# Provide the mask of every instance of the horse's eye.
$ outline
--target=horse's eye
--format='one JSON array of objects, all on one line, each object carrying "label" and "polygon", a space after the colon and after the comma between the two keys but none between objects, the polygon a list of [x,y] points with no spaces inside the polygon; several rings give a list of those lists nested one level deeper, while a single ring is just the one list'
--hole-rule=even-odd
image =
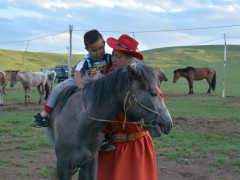
[{"label": "horse's eye", "polygon": [[150,89],[150,94],[153,96],[157,96],[157,90],[155,89]]}]

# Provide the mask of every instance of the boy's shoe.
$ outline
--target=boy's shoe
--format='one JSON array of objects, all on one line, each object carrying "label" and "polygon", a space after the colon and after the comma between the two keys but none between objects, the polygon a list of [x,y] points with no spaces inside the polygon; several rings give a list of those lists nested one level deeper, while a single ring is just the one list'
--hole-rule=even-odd
[{"label": "boy's shoe", "polygon": [[99,150],[101,152],[107,152],[114,151],[115,150],[115,146],[105,141],[103,141],[101,146]]},{"label": "boy's shoe", "polygon": [[43,117],[39,114],[41,113],[36,114],[34,117],[35,119],[36,120],[31,123],[31,126],[38,128],[43,127],[47,127],[48,125],[48,118],[47,117]]}]

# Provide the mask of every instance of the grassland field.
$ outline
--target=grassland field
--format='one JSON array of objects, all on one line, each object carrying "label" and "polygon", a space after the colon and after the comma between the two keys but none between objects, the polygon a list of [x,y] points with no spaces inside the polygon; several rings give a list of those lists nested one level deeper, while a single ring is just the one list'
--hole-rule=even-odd
[{"label": "grassland field", "polygon": [[[161,88],[165,96],[165,103],[169,110],[174,122],[174,127],[171,133],[154,139],[155,150],[156,150],[159,179],[164,180],[172,180],[176,179],[181,180],[203,179],[210,180],[238,180],[240,176],[240,81],[240,46],[227,46],[227,55],[225,71],[223,67],[224,53],[224,46],[198,46],[196,47],[179,47],[155,49],[142,52],[145,58],[144,62],[140,62],[155,67],[161,67],[168,78],[168,81],[161,84]],[[30,124],[33,119],[33,115],[42,110],[42,105],[37,104],[38,99],[37,90],[32,89],[32,103],[28,105],[24,104],[24,94],[20,83],[14,88],[9,88],[9,82],[6,91],[9,95],[4,97],[4,105],[0,107],[0,179],[12,180],[13,179],[56,179],[56,161],[54,153],[47,141],[43,129],[30,128]],[[18,69],[23,70],[30,69],[34,71],[59,65],[67,64],[67,55],[61,54],[54,54],[30,53],[22,59],[23,52],[4,50],[0,50],[1,57],[0,64],[0,70]],[[187,67],[185,66],[202,67],[211,67],[215,69],[217,73],[217,83],[216,90],[209,95],[207,93],[208,85],[205,80],[199,81],[194,81],[194,95],[188,95],[188,84],[186,79],[181,78],[175,83],[172,82],[174,69]],[[74,55],[73,63],[77,63],[83,55]],[[223,82],[224,77],[225,97],[222,98]]]}]

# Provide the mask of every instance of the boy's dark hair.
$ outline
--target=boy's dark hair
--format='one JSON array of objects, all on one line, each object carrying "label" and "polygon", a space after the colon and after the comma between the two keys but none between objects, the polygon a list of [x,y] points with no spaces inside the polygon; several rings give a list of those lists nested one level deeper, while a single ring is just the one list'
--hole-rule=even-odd
[{"label": "boy's dark hair", "polygon": [[84,42],[86,49],[88,46],[89,45],[90,45],[96,42],[100,39],[104,40],[103,39],[103,38],[99,31],[95,29],[91,30],[85,33],[84,36]]}]

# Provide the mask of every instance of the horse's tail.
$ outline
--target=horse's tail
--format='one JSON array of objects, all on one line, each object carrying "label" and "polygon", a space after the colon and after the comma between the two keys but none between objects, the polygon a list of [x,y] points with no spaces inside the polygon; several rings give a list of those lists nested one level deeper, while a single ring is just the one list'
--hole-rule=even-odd
[{"label": "horse's tail", "polygon": [[214,69],[214,75],[212,79],[211,85],[213,92],[215,90],[216,86],[216,71]]},{"label": "horse's tail", "polygon": [[46,127],[45,129],[45,133],[47,137],[48,141],[54,150],[55,147],[54,134],[54,133],[52,128],[50,127]]},{"label": "horse's tail", "polygon": [[45,101],[47,99],[50,91],[49,83],[47,81],[45,84],[45,89],[44,87],[45,91]]}]

